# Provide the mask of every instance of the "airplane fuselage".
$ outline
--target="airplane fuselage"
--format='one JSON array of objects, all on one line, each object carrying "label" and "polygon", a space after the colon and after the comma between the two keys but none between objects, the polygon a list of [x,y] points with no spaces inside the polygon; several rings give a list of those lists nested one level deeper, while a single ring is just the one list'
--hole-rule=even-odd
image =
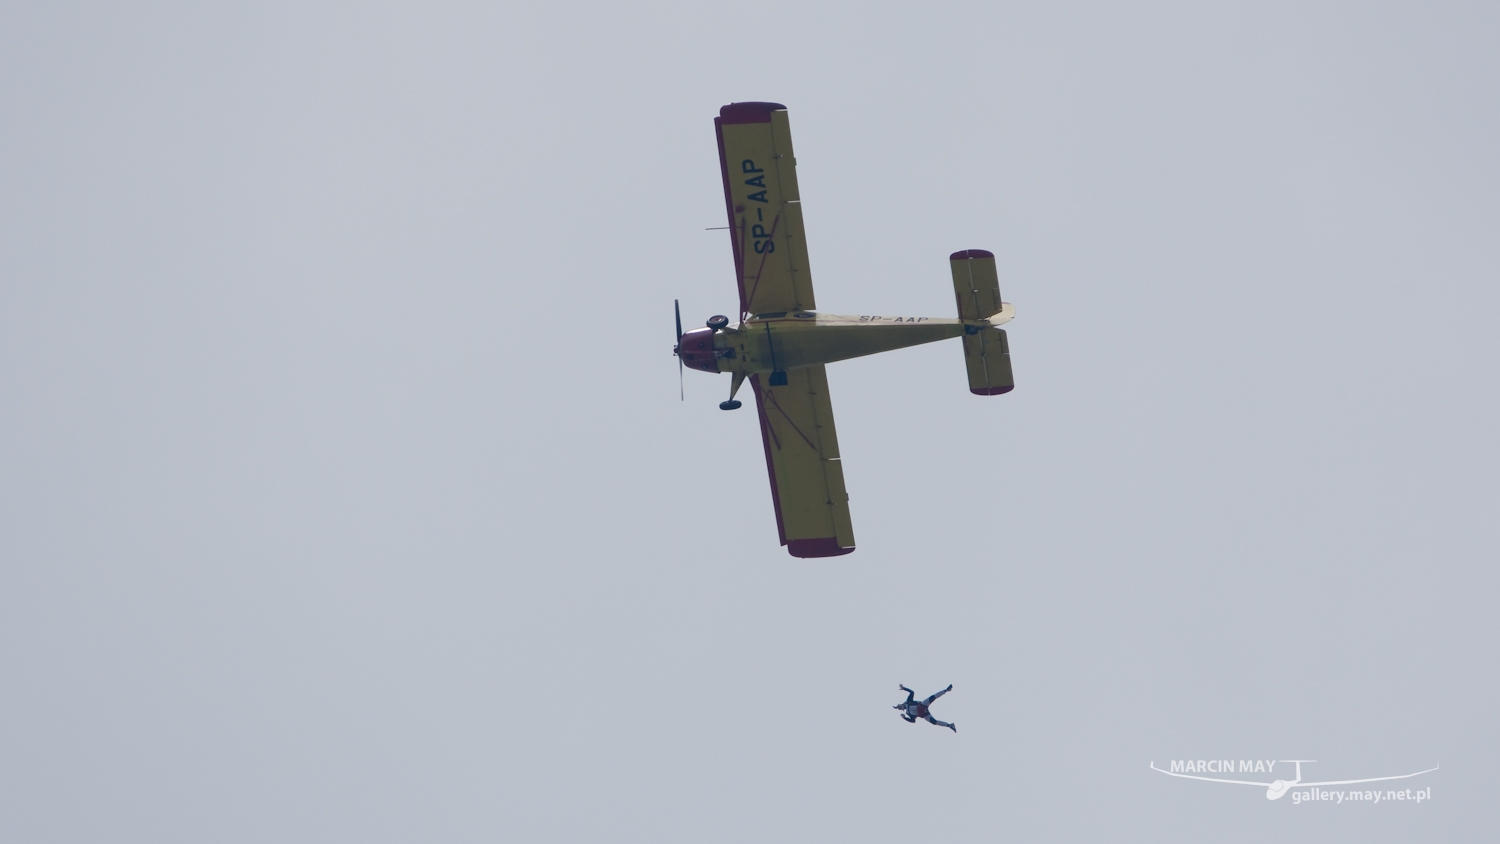
[{"label": "airplane fuselage", "polygon": [[708,372],[732,372],[743,375],[787,370],[828,363],[962,336],[1007,323],[1016,311],[1008,302],[999,313],[981,320],[917,317],[892,317],[873,315],[837,315],[803,311],[757,315],[720,330],[701,328],[683,333],[678,351],[686,366]]}]

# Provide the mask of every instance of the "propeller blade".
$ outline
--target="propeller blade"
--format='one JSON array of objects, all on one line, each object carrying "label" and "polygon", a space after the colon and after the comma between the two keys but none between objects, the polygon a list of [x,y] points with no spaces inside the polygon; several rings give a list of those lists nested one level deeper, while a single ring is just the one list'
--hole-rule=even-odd
[{"label": "propeller blade", "polygon": [[681,323],[679,301],[674,299],[674,311],[676,319],[676,327],[677,339],[679,342],[683,334]]},{"label": "propeller blade", "polygon": [[[677,339],[680,347],[680,341],[683,333],[681,328],[680,307],[678,300],[674,299],[674,312],[676,319],[676,325]],[[684,368],[680,352],[680,350],[675,350],[679,359],[679,377],[680,401],[685,401],[685,394],[683,384],[683,372]]]}]

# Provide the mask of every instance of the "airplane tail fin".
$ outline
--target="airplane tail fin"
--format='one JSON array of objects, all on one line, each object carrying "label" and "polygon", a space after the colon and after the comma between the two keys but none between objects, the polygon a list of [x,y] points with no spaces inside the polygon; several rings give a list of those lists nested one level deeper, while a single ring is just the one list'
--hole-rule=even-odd
[{"label": "airplane tail fin", "polygon": [[[1005,306],[1001,301],[995,259],[992,253],[984,250],[965,250],[951,254],[950,261],[960,319],[968,321],[984,320],[1001,313]],[[989,326],[968,326],[962,339],[971,393],[979,395],[997,395],[1012,391],[1014,382],[1005,330]]]}]

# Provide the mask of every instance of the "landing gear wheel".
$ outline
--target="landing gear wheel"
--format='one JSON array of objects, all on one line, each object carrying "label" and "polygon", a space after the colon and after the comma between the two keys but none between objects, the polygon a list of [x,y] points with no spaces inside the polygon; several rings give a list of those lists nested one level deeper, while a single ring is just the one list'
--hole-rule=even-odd
[{"label": "landing gear wheel", "polygon": [[734,410],[739,408],[742,406],[742,402],[735,400],[730,400],[719,403],[720,410]]},{"label": "landing gear wheel", "polygon": [[728,317],[723,315],[714,315],[707,320],[707,327],[715,331],[725,329],[729,323]]}]

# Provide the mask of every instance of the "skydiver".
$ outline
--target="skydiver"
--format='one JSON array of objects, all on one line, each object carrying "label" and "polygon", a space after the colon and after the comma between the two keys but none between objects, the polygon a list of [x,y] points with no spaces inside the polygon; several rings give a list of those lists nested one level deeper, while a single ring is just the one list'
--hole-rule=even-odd
[{"label": "skydiver", "polygon": [[948,728],[956,733],[956,726],[952,723],[940,721],[934,718],[929,709],[930,705],[938,698],[945,694],[953,688],[951,683],[948,687],[932,695],[921,701],[916,701],[912,690],[900,684],[898,688],[907,692],[908,696],[906,701],[893,707],[902,711],[901,717],[909,723],[915,723],[917,718],[923,718],[932,724]]}]

